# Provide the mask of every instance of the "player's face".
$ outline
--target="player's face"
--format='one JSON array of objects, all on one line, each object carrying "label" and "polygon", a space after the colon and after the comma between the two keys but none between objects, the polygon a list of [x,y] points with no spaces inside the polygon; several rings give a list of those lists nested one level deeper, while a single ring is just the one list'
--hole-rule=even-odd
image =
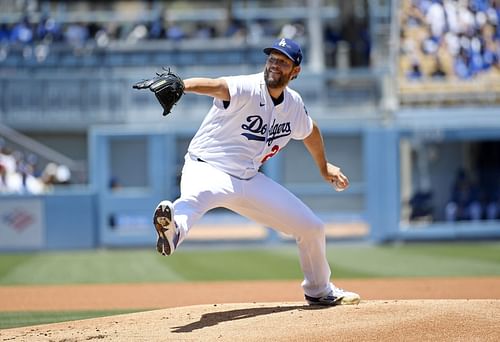
[{"label": "player's face", "polygon": [[287,85],[291,78],[297,74],[296,68],[291,60],[284,55],[279,53],[272,52],[267,59],[264,71],[264,76],[266,84],[269,88],[282,88]]}]

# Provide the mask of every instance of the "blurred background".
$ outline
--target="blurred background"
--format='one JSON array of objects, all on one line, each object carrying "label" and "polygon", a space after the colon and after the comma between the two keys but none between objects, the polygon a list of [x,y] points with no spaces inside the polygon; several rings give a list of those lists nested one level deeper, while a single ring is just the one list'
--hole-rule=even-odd
[{"label": "blurred background", "polygon": [[[301,93],[311,116],[321,125],[330,161],[340,165],[351,181],[351,187],[340,194],[324,183],[302,143],[293,142],[265,165],[264,172],[294,192],[326,222],[328,241],[367,241],[375,243],[430,240],[496,239],[500,237],[500,0],[324,0],[118,1],[12,0],[0,2],[0,250],[44,250],[151,245],[156,240],[150,217],[159,200],[177,198],[179,175],[187,145],[212,103],[209,97],[186,95],[166,119],[158,103],[151,93],[132,90],[132,84],[167,66],[185,78],[193,76],[215,77],[260,72],[266,60],[262,48],[281,36],[300,41],[305,55],[301,75],[289,85]],[[218,241],[277,242],[291,239],[224,210],[210,212],[185,242],[193,244]]]}]

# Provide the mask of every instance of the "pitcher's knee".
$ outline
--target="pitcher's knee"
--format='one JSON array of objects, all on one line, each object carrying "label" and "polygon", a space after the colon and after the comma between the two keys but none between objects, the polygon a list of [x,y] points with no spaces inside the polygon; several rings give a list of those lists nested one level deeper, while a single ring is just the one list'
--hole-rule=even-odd
[{"label": "pitcher's knee", "polygon": [[296,238],[303,239],[311,239],[324,238],[325,234],[325,226],[323,222],[321,220],[317,219],[317,220],[310,221],[300,232],[298,237]]},{"label": "pitcher's knee", "polygon": [[310,226],[310,228],[314,235],[321,235],[321,236],[325,235],[325,225],[322,221],[318,220],[315,223]]}]

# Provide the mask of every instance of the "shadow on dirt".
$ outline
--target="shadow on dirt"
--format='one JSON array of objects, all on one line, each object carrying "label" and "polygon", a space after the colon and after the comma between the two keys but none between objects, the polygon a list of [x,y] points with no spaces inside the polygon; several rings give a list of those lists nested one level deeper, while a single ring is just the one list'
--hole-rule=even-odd
[{"label": "shadow on dirt", "polygon": [[242,309],[218,312],[204,314],[201,316],[199,321],[182,326],[172,328],[172,333],[178,333],[191,332],[195,330],[216,325],[223,322],[244,319],[265,315],[282,312],[296,310],[298,311],[303,310],[320,310],[332,307],[322,306],[314,306],[304,305],[302,306],[283,306],[259,308],[254,308]]}]

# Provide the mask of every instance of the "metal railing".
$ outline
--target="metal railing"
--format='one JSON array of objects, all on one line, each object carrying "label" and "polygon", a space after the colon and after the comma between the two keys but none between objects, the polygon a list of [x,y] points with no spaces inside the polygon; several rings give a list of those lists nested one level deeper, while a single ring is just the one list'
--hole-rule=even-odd
[{"label": "metal railing", "polygon": [[[83,68],[74,68],[71,73],[43,71],[27,71],[0,75],[0,121],[16,129],[55,130],[79,130],[84,131],[90,126],[96,124],[112,124],[132,122],[138,119],[136,113],[141,113],[140,122],[160,120],[159,105],[150,92],[131,89],[133,83],[154,73],[155,67],[122,70],[117,69],[103,70],[90,70]],[[292,82],[291,86],[301,94],[308,108],[314,109],[314,116],[338,119],[344,115],[355,117],[361,112],[351,113],[351,107],[366,108],[370,115],[376,116],[379,99],[378,77],[368,70],[357,70],[346,73],[331,71],[319,74],[304,70],[299,79]],[[175,110],[184,112],[184,117],[198,119],[204,115],[211,103],[211,98],[187,94]],[[208,72],[186,68],[176,68],[183,77],[200,76],[215,77],[232,74],[259,72],[258,68],[235,68],[213,69]]]}]

